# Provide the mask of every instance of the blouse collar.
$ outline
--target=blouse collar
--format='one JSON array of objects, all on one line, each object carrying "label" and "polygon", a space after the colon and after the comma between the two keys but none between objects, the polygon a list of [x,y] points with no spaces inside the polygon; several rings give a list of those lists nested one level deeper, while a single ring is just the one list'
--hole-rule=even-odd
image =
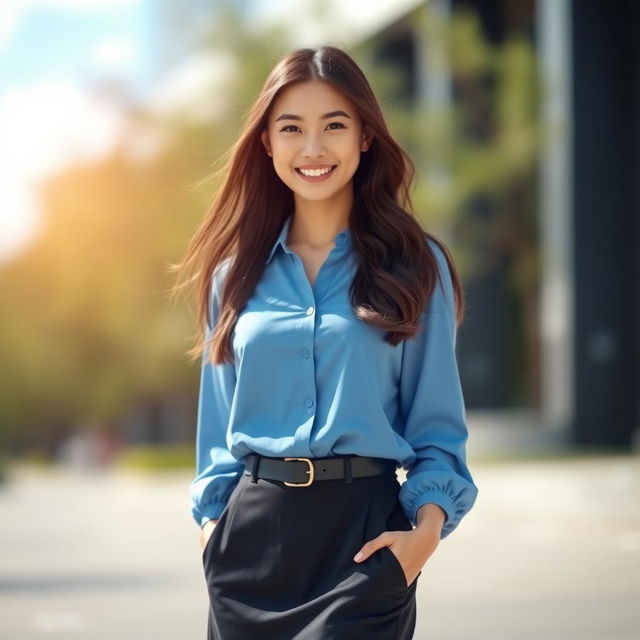
[{"label": "blouse collar", "polygon": [[[286,244],[288,233],[293,217],[293,212],[286,219],[279,234],[270,251],[265,262],[266,265],[270,262],[278,246],[280,246],[286,251],[291,253]],[[336,246],[344,246],[350,244],[351,238],[351,233],[349,228],[348,228],[337,233],[334,239]]]}]

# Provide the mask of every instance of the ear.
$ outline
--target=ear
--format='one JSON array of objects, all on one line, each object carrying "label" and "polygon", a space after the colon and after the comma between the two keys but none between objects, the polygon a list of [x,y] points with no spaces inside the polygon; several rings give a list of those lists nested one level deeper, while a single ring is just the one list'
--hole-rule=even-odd
[{"label": "ear", "polygon": [[361,151],[367,151],[371,145],[373,140],[373,136],[370,131],[368,125],[365,124],[362,131],[361,140]]},{"label": "ear", "polygon": [[262,131],[261,136],[261,140],[264,147],[268,155],[270,156],[272,155],[269,140],[268,132],[266,129]]}]

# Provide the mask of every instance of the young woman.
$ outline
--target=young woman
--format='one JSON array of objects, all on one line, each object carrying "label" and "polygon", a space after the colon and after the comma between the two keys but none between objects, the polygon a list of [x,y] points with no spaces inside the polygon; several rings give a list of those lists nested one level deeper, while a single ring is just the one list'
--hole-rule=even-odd
[{"label": "young woman", "polygon": [[[412,162],[389,133],[375,97],[362,71],[343,50],[327,46],[290,52],[270,73],[230,156],[223,183],[207,215],[190,244],[184,264],[198,264],[200,341],[191,353],[202,357],[196,448],[196,475],[190,486],[192,516],[201,529],[202,560],[209,595],[208,638],[226,640],[411,639],[416,623],[416,585],[426,560],[473,506],[478,491],[467,467],[465,410],[455,353],[456,330],[463,317],[463,293],[450,253],[439,239],[423,230],[411,211],[410,190],[414,174]],[[402,465],[408,473],[401,486],[395,472]]]}]

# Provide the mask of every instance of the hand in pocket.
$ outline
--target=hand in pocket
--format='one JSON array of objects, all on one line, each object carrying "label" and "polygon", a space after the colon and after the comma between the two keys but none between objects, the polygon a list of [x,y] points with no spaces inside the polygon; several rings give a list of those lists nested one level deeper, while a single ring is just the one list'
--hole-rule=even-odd
[{"label": "hand in pocket", "polygon": [[218,519],[212,519],[207,522],[200,530],[200,539],[201,551],[203,552],[217,524]]}]

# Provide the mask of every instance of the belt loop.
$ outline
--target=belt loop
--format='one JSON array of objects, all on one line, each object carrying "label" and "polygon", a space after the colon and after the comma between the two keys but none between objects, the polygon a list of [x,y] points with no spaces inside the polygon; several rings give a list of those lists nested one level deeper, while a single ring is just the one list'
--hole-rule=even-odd
[{"label": "belt loop", "polygon": [[345,455],[344,460],[345,483],[352,483],[352,477],[351,458],[350,456],[346,456]]},{"label": "belt loop", "polygon": [[255,484],[256,482],[257,484],[257,477],[258,467],[260,460],[260,454],[254,454],[254,457],[252,462],[251,475],[251,482]]}]

